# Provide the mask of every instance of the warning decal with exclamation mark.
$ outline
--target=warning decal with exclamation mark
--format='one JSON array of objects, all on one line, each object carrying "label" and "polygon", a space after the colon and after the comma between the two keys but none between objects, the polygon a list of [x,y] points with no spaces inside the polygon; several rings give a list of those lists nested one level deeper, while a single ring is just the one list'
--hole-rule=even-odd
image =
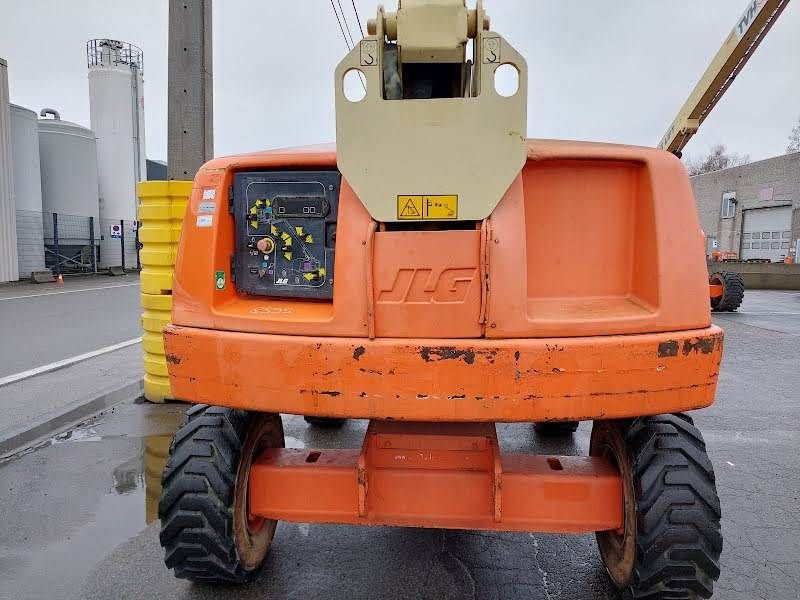
[{"label": "warning decal with exclamation mark", "polygon": [[458,218],[458,195],[397,195],[397,220],[449,220]]}]

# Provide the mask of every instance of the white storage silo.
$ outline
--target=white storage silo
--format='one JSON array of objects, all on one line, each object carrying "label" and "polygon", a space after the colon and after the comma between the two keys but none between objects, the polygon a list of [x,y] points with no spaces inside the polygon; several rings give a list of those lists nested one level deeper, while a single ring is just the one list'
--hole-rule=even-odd
[{"label": "white storage silo", "polygon": [[19,271],[20,277],[25,277],[33,271],[40,271],[45,269],[44,252],[40,161],[37,116],[36,112],[11,103],[10,107],[11,125],[11,155],[14,183],[14,198],[16,214],[16,227]]},{"label": "white storage silo", "polygon": [[[70,256],[77,259],[83,264],[89,264],[91,257],[89,247],[92,236],[96,245],[99,238],[99,225],[97,149],[94,132],[87,128],[61,119],[59,113],[52,109],[42,109],[41,116],[52,115],[52,119],[44,118],[38,121],[42,200],[45,246],[49,251],[46,256],[48,266],[53,264],[55,248],[55,238],[53,228],[53,213],[58,213],[59,244],[61,256]],[[88,217],[93,217],[91,229]],[[71,262],[65,266],[77,266]]]},{"label": "white storage silo", "polygon": [[8,88],[7,65],[6,61],[0,57],[0,282],[14,281],[19,278],[17,252],[15,209],[13,193],[13,171],[11,161],[9,92]]},{"label": "white storage silo", "polygon": [[146,179],[145,143],[144,139],[143,54],[138,47],[118,40],[98,39],[87,42],[87,52],[91,126],[97,137],[101,227],[103,235],[101,245],[101,266],[121,265],[119,240],[110,238],[109,228],[121,220],[128,222],[125,226],[126,266],[135,265],[136,255],[133,224],[137,217],[136,183]]}]

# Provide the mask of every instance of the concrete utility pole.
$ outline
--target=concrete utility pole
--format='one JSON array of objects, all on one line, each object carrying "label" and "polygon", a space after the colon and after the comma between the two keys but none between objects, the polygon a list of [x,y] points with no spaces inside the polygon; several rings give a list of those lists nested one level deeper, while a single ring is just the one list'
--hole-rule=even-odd
[{"label": "concrete utility pole", "polygon": [[213,157],[213,95],[212,72],[212,0],[169,0],[168,111],[168,176],[170,180],[192,180],[203,163]]}]

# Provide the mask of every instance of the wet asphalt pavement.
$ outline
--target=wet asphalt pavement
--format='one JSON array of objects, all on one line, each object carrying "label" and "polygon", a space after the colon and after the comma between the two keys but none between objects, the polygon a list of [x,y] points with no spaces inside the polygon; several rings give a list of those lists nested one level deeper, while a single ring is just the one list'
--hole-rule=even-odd
[{"label": "wet asphalt pavement", "polygon": [[[237,588],[209,588],[174,579],[163,566],[155,511],[164,452],[185,408],[178,404],[160,406],[128,403],[34,450],[0,464],[0,599],[56,598],[443,598],[610,599],[623,598],[611,588],[599,559],[593,535],[573,536],[330,526],[280,523],[267,563],[253,583]],[[726,351],[715,405],[693,416],[705,436],[715,468],[723,510],[724,547],[721,578],[714,598],[733,600],[800,598],[800,316],[800,293],[749,291],[740,313],[714,317],[726,330]],[[591,424],[583,423],[574,437],[556,441],[539,439],[529,424],[498,425],[503,451],[560,454],[586,454]],[[349,421],[340,431],[308,428],[301,417],[283,417],[288,447],[358,447],[367,422]]]},{"label": "wet asphalt pavement", "polygon": [[117,277],[97,276],[69,276],[61,287],[53,284],[34,284],[24,282],[0,286],[0,378],[6,376],[142,336],[139,316],[141,312],[139,280],[137,273]]}]

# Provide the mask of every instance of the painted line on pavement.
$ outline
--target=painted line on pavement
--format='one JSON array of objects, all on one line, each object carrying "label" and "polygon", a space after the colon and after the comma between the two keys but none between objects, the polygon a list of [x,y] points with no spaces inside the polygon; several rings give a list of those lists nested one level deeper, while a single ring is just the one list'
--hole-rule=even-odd
[{"label": "painted line on pavement", "polygon": [[54,295],[76,293],[100,290],[119,288],[125,287],[138,286],[139,282],[133,283],[87,288],[72,290],[67,290],[26,295],[0,298],[0,301],[15,300],[20,299]]},{"label": "painted line on pavement", "polygon": [[139,337],[94,350],[93,351],[54,362],[32,369],[7,376],[0,379],[0,387],[24,379],[52,371],[67,366],[107,353],[134,345],[140,343],[143,338]]}]

